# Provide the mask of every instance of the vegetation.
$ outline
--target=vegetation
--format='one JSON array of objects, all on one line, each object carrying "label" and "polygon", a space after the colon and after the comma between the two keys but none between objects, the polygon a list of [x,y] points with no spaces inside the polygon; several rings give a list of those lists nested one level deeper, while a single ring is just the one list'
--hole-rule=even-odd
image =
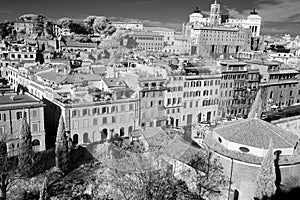
[{"label": "vegetation", "polygon": [[68,145],[68,141],[65,129],[64,120],[62,114],[59,121],[58,131],[57,129],[56,144],[55,152],[56,158],[56,167],[60,169],[64,172],[68,172],[69,168],[70,155],[68,154],[70,153]]},{"label": "vegetation", "polygon": [[32,138],[29,125],[27,122],[25,117],[23,117],[21,125],[19,134],[20,136],[19,150],[18,159],[18,165],[20,172],[21,176],[28,177],[32,176],[33,158],[34,153],[32,149]]},{"label": "vegetation", "polygon": [[273,144],[272,139],[270,142],[269,149],[266,155],[263,160],[259,174],[257,181],[255,193],[255,198],[258,199],[262,199],[268,197],[270,197],[275,194],[276,190],[275,182],[276,180],[276,176],[274,160],[273,151]]}]

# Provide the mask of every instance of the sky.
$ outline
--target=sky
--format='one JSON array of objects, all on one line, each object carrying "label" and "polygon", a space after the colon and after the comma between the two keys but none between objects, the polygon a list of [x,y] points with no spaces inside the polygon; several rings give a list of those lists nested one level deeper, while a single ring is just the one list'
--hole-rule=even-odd
[{"label": "sky", "polygon": [[[209,13],[210,5],[215,0],[46,0],[0,0],[0,22],[6,19],[13,20],[24,14],[42,14],[50,18],[58,19],[64,17],[79,19],[85,18],[90,15],[106,16],[115,21],[120,20],[124,21],[139,20],[147,26],[163,26],[180,30],[183,23],[188,22],[188,17],[198,6],[204,15]],[[231,18],[244,18],[248,16],[250,11],[256,8],[263,20],[262,34],[280,34],[289,33],[293,35],[300,35],[300,0],[217,0],[221,5],[222,13],[228,13]]]}]

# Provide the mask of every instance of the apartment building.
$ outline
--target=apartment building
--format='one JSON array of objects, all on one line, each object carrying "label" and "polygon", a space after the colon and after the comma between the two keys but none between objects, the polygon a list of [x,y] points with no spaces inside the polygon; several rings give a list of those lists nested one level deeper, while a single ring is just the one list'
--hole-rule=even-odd
[{"label": "apartment building", "polygon": [[246,62],[254,68],[258,69],[262,77],[261,79],[260,86],[262,89],[262,97],[263,101],[264,109],[268,111],[276,108],[283,108],[292,105],[296,103],[300,103],[300,96],[299,75],[299,71],[292,69],[286,68],[282,68],[279,63],[275,62],[268,61],[262,60],[247,60]]},{"label": "apartment building", "polygon": [[14,23],[14,30],[16,30],[16,32],[23,32],[29,35],[33,33],[35,33],[36,26],[36,22],[26,21],[19,20]]},{"label": "apartment building", "polygon": [[11,157],[17,154],[19,145],[19,131],[21,123],[23,117],[26,117],[27,121],[29,124],[31,132],[33,149],[35,151],[41,151],[45,150],[45,141],[44,118],[44,103],[32,95],[25,93],[18,94],[13,92],[5,92],[0,98],[0,136],[7,136],[9,140],[8,145],[8,153]]},{"label": "apartment building", "polygon": [[173,29],[158,27],[144,27],[144,31],[149,32],[158,33],[156,34],[163,35],[164,37],[164,42],[170,45],[172,45],[174,41],[175,37],[175,30]]},{"label": "apartment building", "polygon": [[167,122],[166,123],[171,126],[174,127],[178,127],[182,126],[182,122],[183,102],[183,94],[184,82],[184,78],[180,72],[181,71],[170,71],[168,75],[167,81],[166,85],[168,89],[165,96],[164,105],[166,109],[166,114],[168,118]]},{"label": "apartment building", "polygon": [[205,68],[201,69],[193,68],[195,69],[186,69],[187,73],[184,80],[183,99],[183,104],[182,121],[183,125],[191,125],[206,121],[212,121],[218,119],[218,109],[220,90],[221,79],[221,75],[217,73],[212,72],[208,69]]},{"label": "apartment building", "polygon": [[248,109],[249,111],[249,106],[246,102],[247,87],[248,81],[247,83],[248,72],[247,67],[247,63],[230,60],[226,61],[220,61],[221,68],[221,72],[222,76],[220,92],[219,115],[220,117],[225,118],[223,117],[242,115],[247,115]]},{"label": "apartment building", "polygon": [[166,53],[178,55],[190,55],[191,53],[191,41],[186,37],[179,35],[175,35],[174,38],[173,42],[169,45],[166,45],[163,50]]},{"label": "apartment building", "polygon": [[133,37],[136,41],[138,43],[137,48],[138,50],[157,51],[163,51],[164,43],[164,36],[157,33],[145,32],[137,32],[133,34]]},{"label": "apartment building", "polygon": [[[78,84],[67,91],[58,92],[54,100],[48,102],[47,107],[46,106],[49,121],[52,117],[53,124],[52,126],[57,127],[59,116],[63,115],[66,125],[66,129],[74,145],[81,144],[86,144],[106,140],[117,134],[122,137],[127,137],[131,132],[137,128],[138,121],[138,94],[133,90],[128,88],[125,83],[118,79],[108,79],[105,81],[101,81],[99,87],[93,87],[89,85],[82,84]],[[49,139],[53,144],[54,140],[53,135],[49,135]]]}]

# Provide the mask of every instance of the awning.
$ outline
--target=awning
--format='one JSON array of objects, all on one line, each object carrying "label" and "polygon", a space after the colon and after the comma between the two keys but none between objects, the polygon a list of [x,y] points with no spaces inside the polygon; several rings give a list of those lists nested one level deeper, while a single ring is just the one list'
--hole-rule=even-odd
[{"label": "awning", "polygon": [[273,109],[277,109],[279,107],[276,105],[272,105],[271,108]]}]

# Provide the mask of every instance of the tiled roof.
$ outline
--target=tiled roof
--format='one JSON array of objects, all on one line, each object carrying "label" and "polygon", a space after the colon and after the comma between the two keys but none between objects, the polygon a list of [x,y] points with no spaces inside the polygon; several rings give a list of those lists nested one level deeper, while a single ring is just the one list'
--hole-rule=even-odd
[{"label": "tiled roof", "polygon": [[298,140],[298,136],[288,131],[273,125],[257,118],[241,120],[225,123],[220,125],[213,130],[216,133],[227,140],[236,143],[263,149],[268,149],[270,140],[272,139],[274,144],[274,149],[283,148],[293,148]]},{"label": "tiled roof", "polygon": [[142,133],[145,139],[150,147],[157,147],[157,146],[161,147],[165,147],[165,146],[170,139],[169,137],[164,130],[160,127],[147,127]]}]

